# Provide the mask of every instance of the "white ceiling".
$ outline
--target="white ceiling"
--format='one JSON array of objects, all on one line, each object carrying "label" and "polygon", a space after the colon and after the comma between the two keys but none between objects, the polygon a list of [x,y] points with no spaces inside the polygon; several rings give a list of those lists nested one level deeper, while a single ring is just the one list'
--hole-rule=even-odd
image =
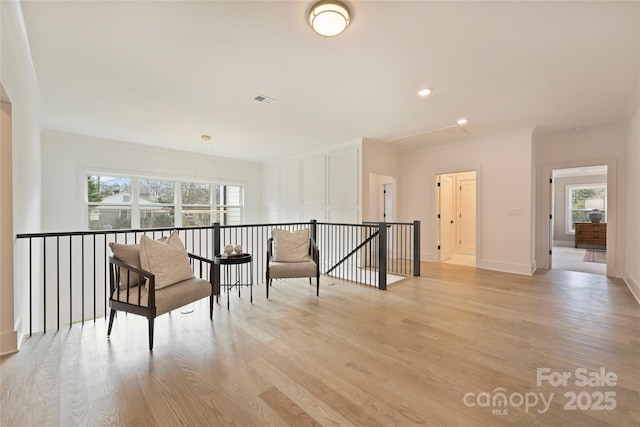
[{"label": "white ceiling", "polygon": [[[313,33],[306,18],[312,1],[127,1],[23,1],[22,6],[33,59],[43,101],[43,128],[171,148],[199,151],[201,134],[211,134],[216,154],[254,160],[265,160],[307,153],[365,138],[404,143],[417,141],[415,135],[450,128],[460,116],[470,118],[465,133],[475,134],[529,125],[557,128],[588,127],[620,122],[640,74],[640,2],[499,2],[351,1],[352,25],[340,36],[326,39]],[[260,93],[278,100],[266,106],[252,99]],[[416,92],[423,87],[434,88],[431,96],[421,99]]]}]

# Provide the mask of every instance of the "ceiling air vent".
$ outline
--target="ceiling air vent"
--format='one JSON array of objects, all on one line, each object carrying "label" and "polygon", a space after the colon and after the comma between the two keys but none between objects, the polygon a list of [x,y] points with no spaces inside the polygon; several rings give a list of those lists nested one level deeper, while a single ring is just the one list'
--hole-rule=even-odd
[{"label": "ceiling air vent", "polygon": [[253,99],[261,103],[268,105],[276,102],[276,99],[271,98],[263,95],[258,95]]}]

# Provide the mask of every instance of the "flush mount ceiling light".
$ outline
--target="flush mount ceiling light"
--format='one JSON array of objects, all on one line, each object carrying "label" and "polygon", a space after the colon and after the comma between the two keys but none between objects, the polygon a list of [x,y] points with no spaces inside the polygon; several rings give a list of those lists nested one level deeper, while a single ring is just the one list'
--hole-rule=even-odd
[{"label": "flush mount ceiling light", "polygon": [[350,14],[349,10],[345,4],[336,0],[325,0],[315,3],[312,7],[309,14],[309,21],[315,32],[325,37],[332,37],[340,34],[346,29],[350,22]]},{"label": "flush mount ceiling light", "polygon": [[458,126],[459,125],[462,126],[467,124],[468,123],[468,119],[464,118],[462,118],[457,121]]},{"label": "flush mount ceiling light", "polygon": [[431,89],[423,89],[418,92],[418,93],[420,96],[425,97],[431,94]]}]

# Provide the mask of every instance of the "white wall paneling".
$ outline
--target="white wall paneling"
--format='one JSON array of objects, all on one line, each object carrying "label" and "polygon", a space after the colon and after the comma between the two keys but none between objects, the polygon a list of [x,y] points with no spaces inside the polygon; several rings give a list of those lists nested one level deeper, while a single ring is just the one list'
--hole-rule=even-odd
[{"label": "white wall paneling", "polygon": [[302,206],[316,206],[323,207],[326,203],[326,164],[324,155],[314,157],[302,160],[302,184],[301,182],[302,202]]},{"label": "white wall paneling", "polygon": [[[269,220],[277,216],[279,222],[307,221],[314,219],[321,221],[358,222],[360,218],[359,163],[359,146],[330,151],[299,159],[292,159],[264,167],[264,182],[269,181],[269,186],[276,186],[279,197],[276,202],[268,196],[265,200],[265,212],[270,215]],[[273,182],[275,175],[277,183]]]},{"label": "white wall paneling", "polygon": [[301,166],[299,161],[294,161],[280,165],[278,174],[279,196],[279,204],[282,206],[299,206],[301,200],[300,196],[301,192],[301,174],[300,172]]},{"label": "white wall paneling", "polygon": [[329,206],[351,206],[355,209],[358,205],[358,151],[355,149],[347,151],[329,154],[328,158],[329,166]]}]

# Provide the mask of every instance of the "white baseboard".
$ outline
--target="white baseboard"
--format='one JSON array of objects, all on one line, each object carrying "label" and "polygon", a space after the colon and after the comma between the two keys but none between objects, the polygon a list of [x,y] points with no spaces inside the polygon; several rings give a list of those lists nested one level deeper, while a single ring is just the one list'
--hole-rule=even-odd
[{"label": "white baseboard", "polygon": [[627,275],[624,275],[626,276],[622,278],[639,304],[640,306],[640,285]]},{"label": "white baseboard", "polygon": [[576,244],[572,241],[554,240],[553,242],[553,246],[560,247],[574,247],[575,245]]},{"label": "white baseboard", "polygon": [[480,268],[503,272],[518,274],[523,275],[531,276],[535,270],[535,263],[531,265],[524,264],[508,263],[499,261],[485,260],[477,260],[477,267]]}]

